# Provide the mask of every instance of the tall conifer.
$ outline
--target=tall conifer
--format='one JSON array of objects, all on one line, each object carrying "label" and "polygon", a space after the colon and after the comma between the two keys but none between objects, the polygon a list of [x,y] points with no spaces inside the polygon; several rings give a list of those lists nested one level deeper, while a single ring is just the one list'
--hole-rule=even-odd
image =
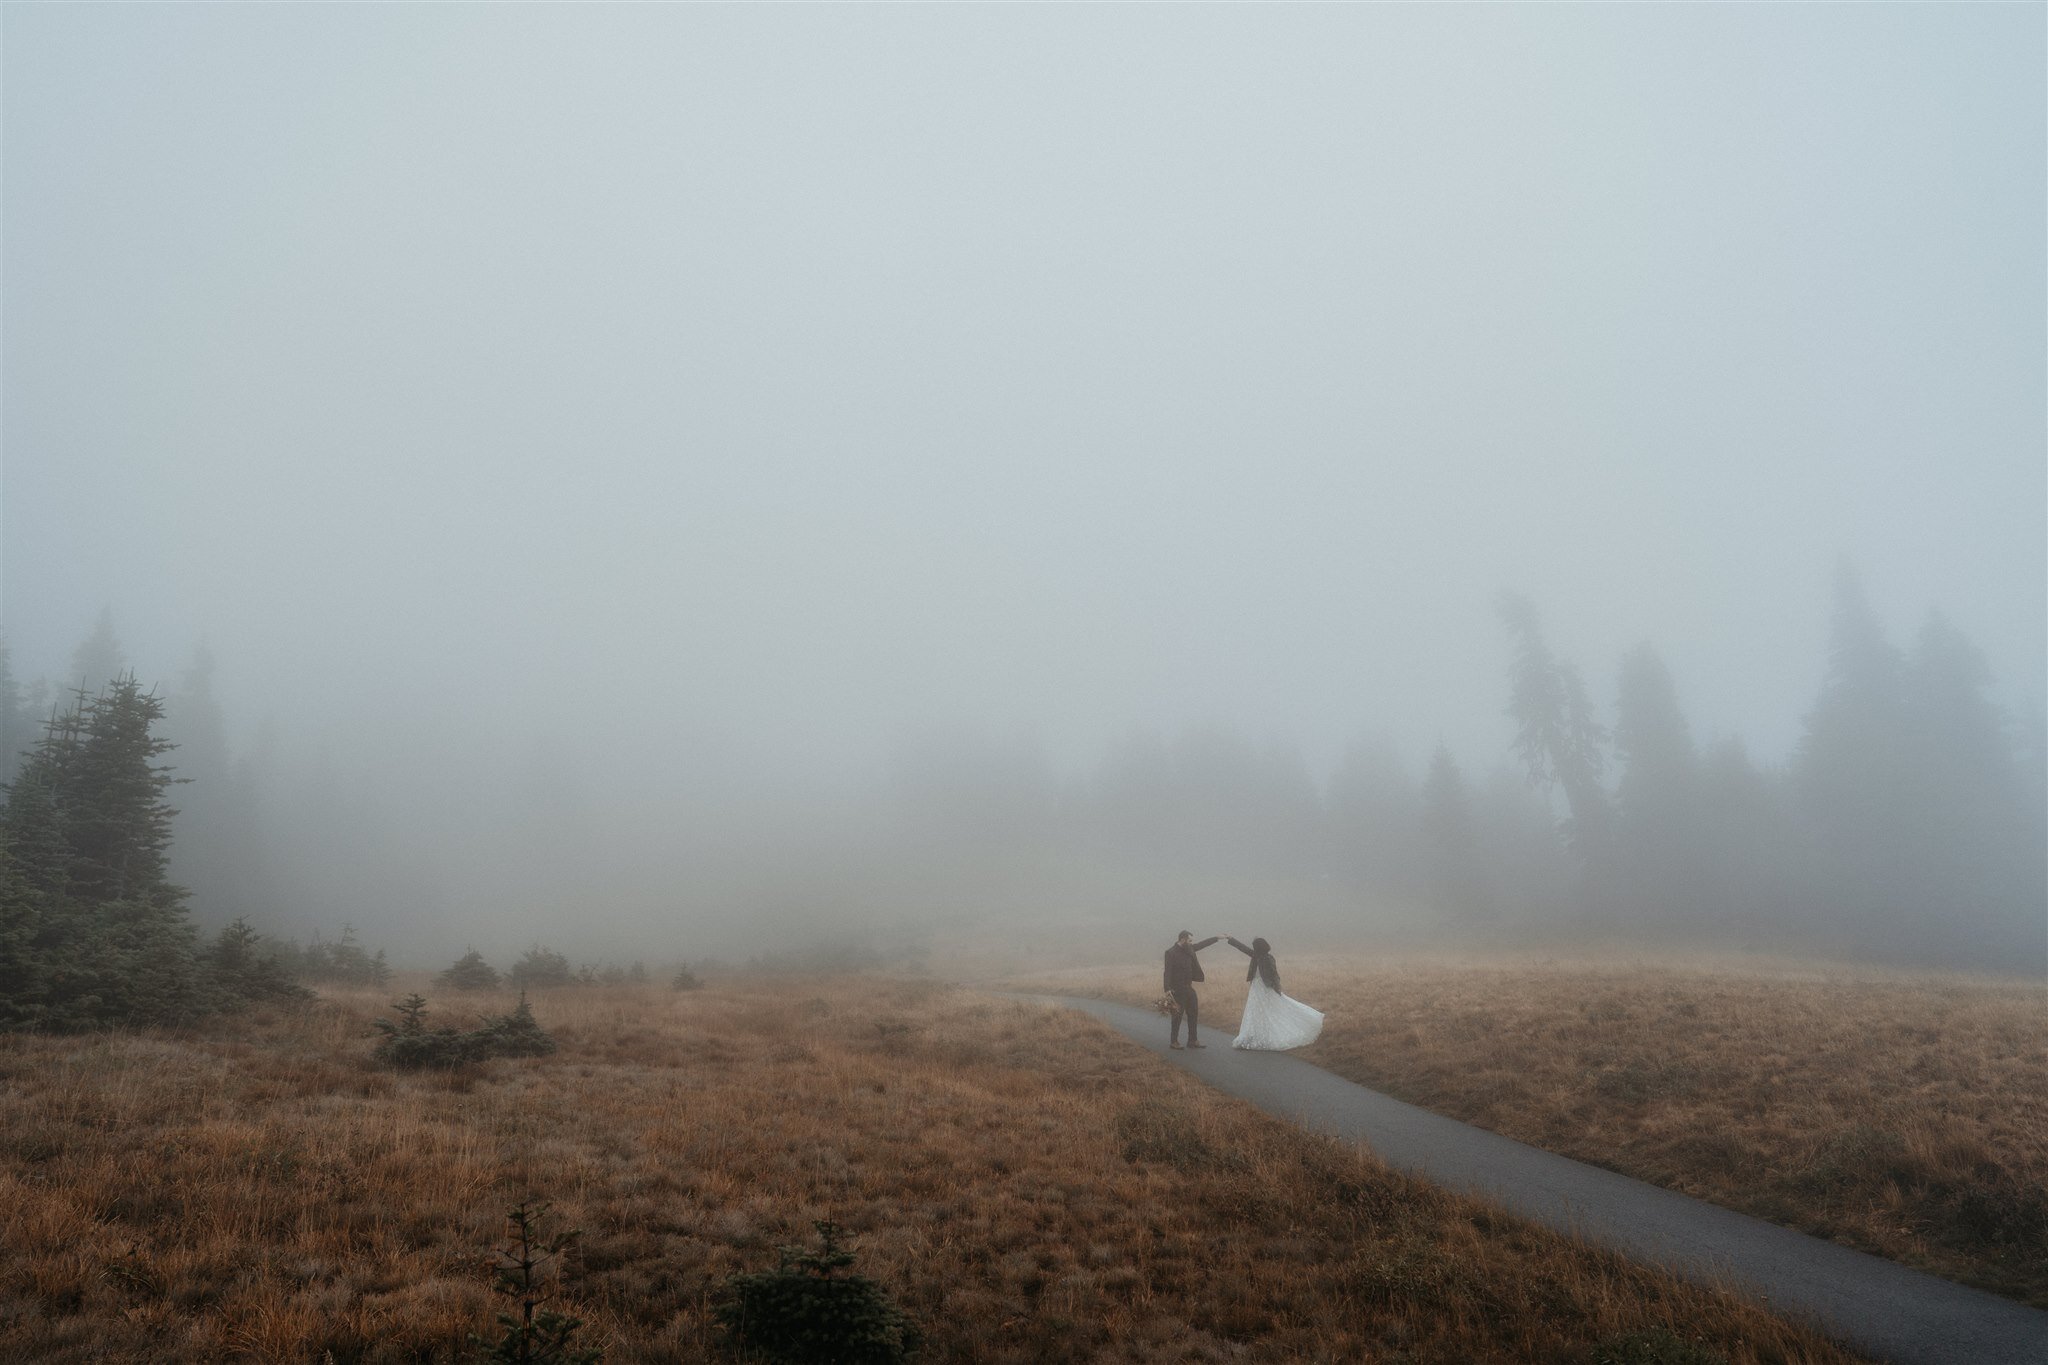
[{"label": "tall conifer", "polygon": [[1511,669],[1511,698],[1508,713],[1518,726],[1515,747],[1527,766],[1531,781],[1544,788],[1554,784],[1563,790],[1571,814],[1564,831],[1571,850],[1590,870],[1606,864],[1610,851],[1611,803],[1602,782],[1607,732],[1597,721],[1581,677],[1574,666],[1553,656],[1543,637],[1535,607],[1526,597],[1509,592],[1499,598],[1499,612],[1515,639],[1515,656]]},{"label": "tall conifer", "polygon": [[170,746],[150,733],[162,710],[161,702],[126,674],[93,698],[80,693],[72,709],[50,719],[44,738],[27,757],[0,818],[0,901],[4,901],[0,970],[16,970],[26,979],[4,1022],[19,1027],[79,1028],[111,1023],[171,1022],[206,1008],[183,904],[185,894],[165,874],[172,812],[168,803],[169,769],[155,762]]}]

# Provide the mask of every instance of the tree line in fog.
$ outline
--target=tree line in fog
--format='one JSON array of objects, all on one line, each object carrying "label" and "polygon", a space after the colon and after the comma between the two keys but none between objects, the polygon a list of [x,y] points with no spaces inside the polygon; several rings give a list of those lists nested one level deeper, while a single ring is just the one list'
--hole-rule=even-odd
[{"label": "tree line in fog", "polygon": [[[1031,746],[928,741],[902,747],[889,772],[885,821],[860,825],[867,848],[810,891],[829,914],[834,899],[894,904],[906,913],[1106,907],[1164,888],[1208,887],[1206,902],[1313,910],[1325,924],[1352,916],[1360,933],[1516,941],[1595,936],[2037,970],[2048,964],[2048,807],[2042,715],[2007,716],[1989,699],[1990,675],[1975,647],[1937,613],[1907,642],[1886,639],[1853,573],[1837,581],[1820,689],[1804,715],[1800,743],[1783,763],[1758,762],[1737,738],[1702,743],[1687,721],[1681,686],[1650,643],[1631,650],[1600,689],[1547,643],[1538,606],[1509,593],[1500,600],[1502,705],[1517,729],[1512,751],[1475,770],[1440,745],[1417,769],[1388,740],[1360,741],[1320,780],[1296,748],[1217,728],[1131,733],[1080,773],[1059,773]],[[191,888],[201,922],[303,925],[320,829],[284,831],[266,812],[292,795],[259,751],[235,756],[204,651],[164,695],[162,736],[176,746],[174,874]],[[0,780],[10,781],[54,714],[128,670],[109,614],[79,646],[64,684],[22,681],[0,642]],[[353,847],[364,899],[391,896],[395,872]],[[357,825],[340,793],[299,793],[322,818]],[[564,831],[550,861],[575,863],[575,834]],[[321,917],[351,917],[330,895]]]},{"label": "tree line in fog", "polygon": [[1296,750],[1218,730],[1134,735],[1105,755],[1087,780],[1062,782],[1027,754],[934,752],[905,764],[898,785],[936,833],[934,847],[991,845],[1024,867],[1125,863],[1226,876],[1253,888],[1307,882],[1392,913],[1381,921],[1470,939],[1556,930],[1625,940],[1632,936],[1724,947],[1803,950],[1890,961],[1995,965],[2034,971],[2048,964],[2048,824],[2042,716],[2009,717],[1989,699],[1990,675],[1978,651],[1938,612],[1904,646],[1885,639],[1854,574],[1844,569],[1836,585],[1822,682],[1793,755],[1781,764],[1758,763],[1738,737],[1703,744],[1688,725],[1678,682],[1650,643],[1620,660],[1609,705],[1597,704],[1581,671],[1549,648],[1534,604],[1503,594],[1503,704],[1518,729],[1513,751],[1491,768],[1472,772],[1440,744],[1418,771],[1387,741],[1359,742],[1320,784]]}]

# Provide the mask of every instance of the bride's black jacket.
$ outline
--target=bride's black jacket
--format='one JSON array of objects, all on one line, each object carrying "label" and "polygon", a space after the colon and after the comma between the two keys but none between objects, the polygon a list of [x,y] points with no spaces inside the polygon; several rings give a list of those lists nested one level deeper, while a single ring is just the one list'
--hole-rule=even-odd
[{"label": "bride's black jacket", "polygon": [[1240,942],[1233,937],[1228,937],[1227,941],[1234,947],[1250,956],[1252,960],[1248,968],[1246,980],[1250,981],[1257,977],[1262,977],[1267,985],[1276,992],[1282,991],[1276,961],[1269,950],[1261,951]]}]

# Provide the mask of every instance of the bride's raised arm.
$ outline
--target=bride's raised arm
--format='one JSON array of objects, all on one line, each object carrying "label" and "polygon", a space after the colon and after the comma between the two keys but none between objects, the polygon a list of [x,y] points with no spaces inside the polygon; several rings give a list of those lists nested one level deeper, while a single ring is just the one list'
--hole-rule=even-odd
[{"label": "bride's raised arm", "polygon": [[1230,945],[1249,956],[1252,955],[1253,950],[1243,943],[1239,941],[1233,936],[1226,936],[1226,940]]}]

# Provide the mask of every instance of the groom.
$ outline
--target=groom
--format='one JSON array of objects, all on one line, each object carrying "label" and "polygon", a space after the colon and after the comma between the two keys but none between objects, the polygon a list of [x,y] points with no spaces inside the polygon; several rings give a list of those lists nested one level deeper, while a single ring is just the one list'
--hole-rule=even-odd
[{"label": "groom", "polygon": [[1164,989],[1179,1005],[1179,1010],[1171,1015],[1170,1046],[1175,1049],[1183,1048],[1179,1036],[1183,1014],[1187,1021],[1187,1048],[1205,1048],[1197,1039],[1198,998],[1192,984],[1206,979],[1195,954],[1217,942],[1220,936],[1212,936],[1199,942],[1192,941],[1192,933],[1183,929],[1178,935],[1175,944],[1164,953]]}]

